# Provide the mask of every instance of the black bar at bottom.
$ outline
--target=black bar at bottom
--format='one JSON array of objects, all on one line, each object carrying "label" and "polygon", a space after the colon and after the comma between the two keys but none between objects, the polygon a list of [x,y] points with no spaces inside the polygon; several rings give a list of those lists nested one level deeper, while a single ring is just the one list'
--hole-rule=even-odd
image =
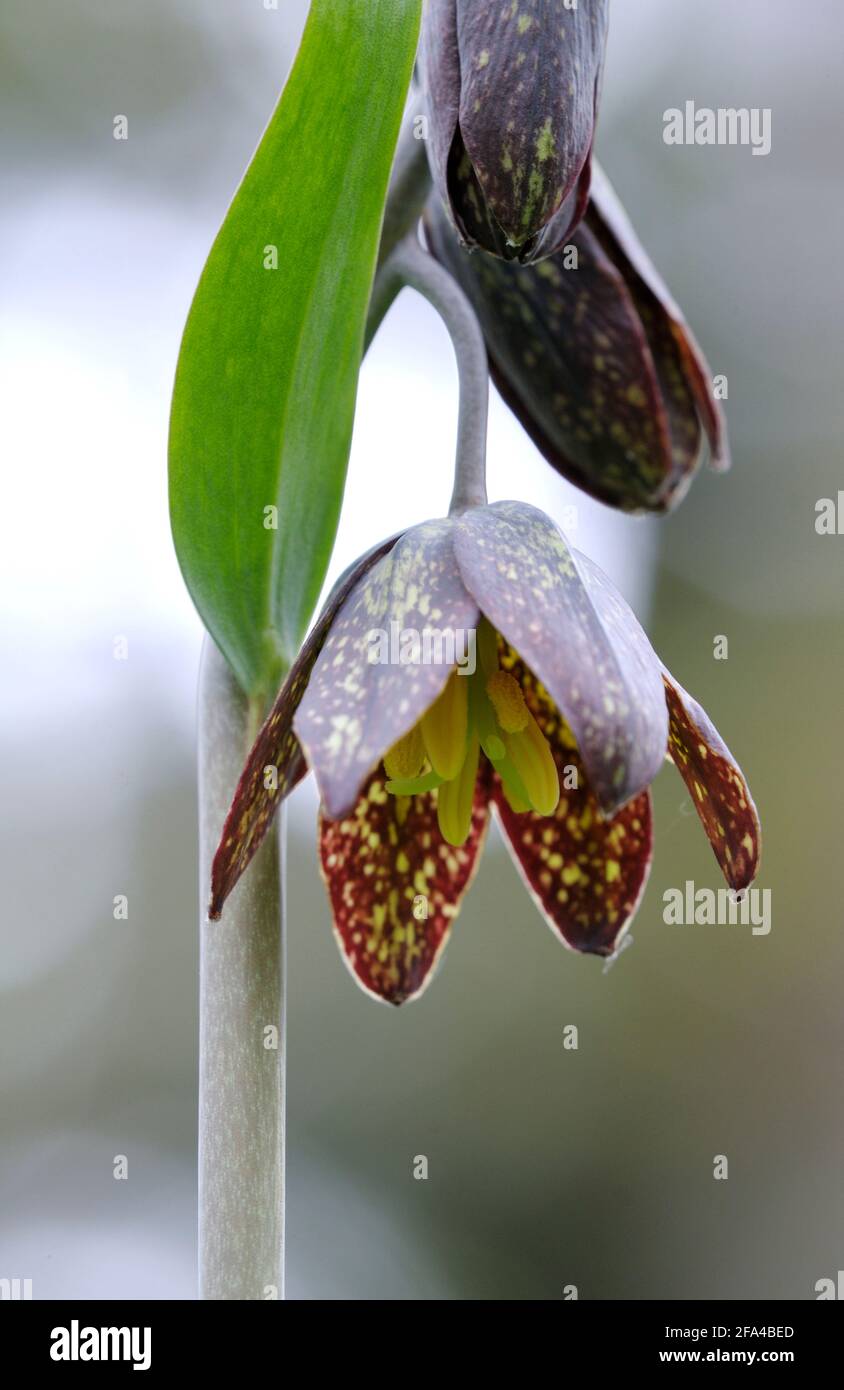
[{"label": "black bar at bottom", "polygon": [[[443,1334],[449,1335],[447,1305],[440,1314],[385,1313],[356,1305],[348,1335],[343,1334],[343,1304],[330,1307],[312,1303],[218,1304],[147,1302],[32,1302],[0,1301],[0,1333],[3,1361],[27,1372],[96,1375],[98,1370],[170,1374],[180,1370],[221,1372],[220,1354],[242,1356],[251,1374],[261,1362],[283,1374],[292,1354],[306,1357],[315,1372],[323,1369],[332,1352],[349,1361],[349,1373],[358,1374],[374,1354],[384,1375],[412,1366],[417,1379],[430,1355],[431,1369],[443,1374]],[[762,1374],[772,1366],[787,1366],[804,1373],[836,1362],[841,1328],[835,1309],[810,1302],[570,1302],[535,1304],[533,1335],[544,1339],[533,1343],[531,1359],[558,1361],[561,1376],[578,1365],[594,1371],[640,1369],[658,1373],[672,1366],[739,1366]],[[510,1315],[497,1315],[494,1333],[476,1332],[471,1311],[453,1329],[455,1361],[469,1360],[476,1367],[487,1358],[516,1354],[524,1367],[525,1331],[517,1304]],[[322,1325],[314,1339],[312,1318]]]}]

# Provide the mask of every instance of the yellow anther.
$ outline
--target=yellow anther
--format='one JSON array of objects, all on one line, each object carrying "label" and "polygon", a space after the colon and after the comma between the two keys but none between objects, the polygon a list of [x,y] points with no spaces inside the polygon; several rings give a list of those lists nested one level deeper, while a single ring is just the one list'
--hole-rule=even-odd
[{"label": "yellow anther", "polygon": [[[410,731],[395,743],[383,758],[388,780],[387,790],[396,796],[396,824],[403,826],[413,796],[435,790],[439,830],[445,842],[457,848],[465,843],[471,831],[480,748],[497,768],[510,808],[520,815],[531,811],[546,818],[556,813],[561,797],[556,763],[548,741],[528,708],[521,686],[511,673],[495,668],[497,635],[484,619],[479,636],[480,667],[475,680],[452,670],[439,696]],[[401,851],[395,864],[399,873],[407,872],[407,858]],[[427,761],[432,769],[419,779]],[[427,892],[425,880],[416,892]]]},{"label": "yellow anther", "polygon": [[531,718],[519,684],[511,674],[498,669],[486,681],[486,690],[495,710],[495,714],[502,729],[507,733],[518,733],[526,729]]},{"label": "yellow anther", "polygon": [[392,780],[406,780],[416,777],[420,772],[424,763],[425,751],[421,731],[418,724],[396,742],[384,757],[383,762],[387,777]]},{"label": "yellow anther", "polygon": [[547,740],[533,717],[528,713],[528,722],[523,731],[507,734],[505,740],[508,754],[521,780],[532,807],[539,815],[550,816],[556,810],[560,795],[557,769]]},{"label": "yellow anther", "polygon": [[456,777],[465,760],[468,723],[468,692],[469,678],[453,671],[440,695],[422,717],[421,732],[425,750],[436,773],[448,781]]}]

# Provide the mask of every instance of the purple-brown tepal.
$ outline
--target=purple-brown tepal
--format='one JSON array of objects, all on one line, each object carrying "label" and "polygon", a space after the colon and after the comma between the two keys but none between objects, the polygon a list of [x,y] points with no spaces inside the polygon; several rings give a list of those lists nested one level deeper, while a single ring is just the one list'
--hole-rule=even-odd
[{"label": "purple-brown tepal", "polygon": [[421,66],[429,120],[428,151],[434,182],[463,243],[526,265],[552,254],[562,246],[583,215],[588,201],[591,161],[608,24],[608,0],[517,0],[427,0],[423,27]]}]

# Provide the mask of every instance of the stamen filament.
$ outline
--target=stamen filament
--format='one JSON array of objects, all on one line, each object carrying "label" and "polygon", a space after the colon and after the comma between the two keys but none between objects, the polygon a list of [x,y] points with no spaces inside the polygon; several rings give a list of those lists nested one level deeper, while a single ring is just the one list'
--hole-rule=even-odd
[{"label": "stamen filament", "polygon": [[437,810],[439,829],[447,843],[457,847],[464,844],[470,833],[480,749],[477,736],[471,735],[468,752],[458,776],[442,785],[438,790]]}]

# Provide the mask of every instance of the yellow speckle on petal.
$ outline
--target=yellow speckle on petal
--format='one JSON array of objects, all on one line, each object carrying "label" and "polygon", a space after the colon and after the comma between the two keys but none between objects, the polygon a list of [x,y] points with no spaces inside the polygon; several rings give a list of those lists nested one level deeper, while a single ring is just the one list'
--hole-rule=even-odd
[{"label": "yellow speckle on petal", "polygon": [[555,143],[550,116],[546,121],[539,134],[536,147],[538,161],[544,162],[553,156],[555,148]]}]

